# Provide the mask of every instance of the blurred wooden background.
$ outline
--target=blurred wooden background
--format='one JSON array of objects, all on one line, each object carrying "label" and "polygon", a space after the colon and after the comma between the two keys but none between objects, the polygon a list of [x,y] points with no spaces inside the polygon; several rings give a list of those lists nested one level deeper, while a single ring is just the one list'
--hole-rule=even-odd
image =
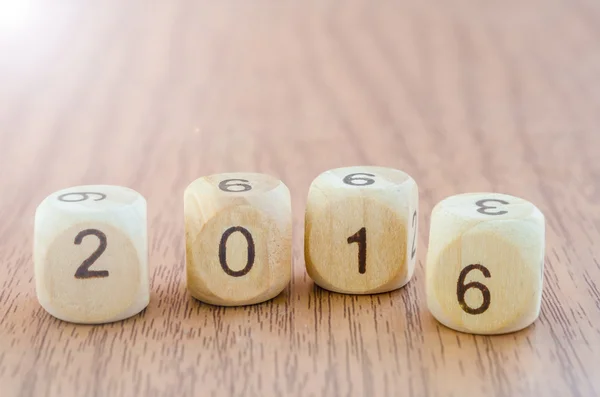
[{"label": "blurred wooden background", "polygon": [[[600,393],[600,83],[600,5],[596,0],[474,1],[223,1],[101,2],[0,0],[0,393],[3,397],[24,396],[375,396],[594,396]],[[457,333],[438,324],[427,311],[424,298],[424,269],[430,210],[441,198],[457,193],[489,190],[522,196],[536,203],[547,215],[547,255],[542,313],[537,323],[522,332],[498,337],[482,337]],[[149,205],[152,301],[143,315],[105,326],[78,326],[56,320],[43,311],[35,299],[31,250],[34,208],[49,192],[86,182],[127,185],[146,195]],[[182,192],[189,182],[202,175],[235,170],[269,172],[283,179],[292,190],[295,222],[293,282],[283,294],[267,304],[237,308],[212,307],[193,300],[185,291]],[[309,182],[324,169],[355,164],[377,164],[403,169],[416,179],[421,189],[421,212],[417,271],[411,283],[397,292],[372,296],[346,296],[317,289],[305,274],[302,249],[303,213]]]}]

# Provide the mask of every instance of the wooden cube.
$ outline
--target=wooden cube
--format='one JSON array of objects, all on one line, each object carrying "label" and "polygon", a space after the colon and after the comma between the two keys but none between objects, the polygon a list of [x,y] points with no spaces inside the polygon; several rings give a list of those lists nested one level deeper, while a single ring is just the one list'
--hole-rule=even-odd
[{"label": "wooden cube", "polygon": [[192,296],[206,303],[227,306],[254,304],[268,300],[279,294],[289,283],[291,276],[292,254],[292,225],[290,193],[285,184],[272,176],[254,173],[226,173],[201,178],[190,184],[184,193],[184,205],[186,236],[187,285]]},{"label": "wooden cube", "polygon": [[149,294],[146,200],[138,193],[125,187],[97,185],[73,187],[51,194],[38,206],[35,217],[34,260],[37,297],[42,307],[52,315],[64,321],[91,324],[104,323],[125,319],[142,311],[149,303]]},{"label": "wooden cube", "polygon": [[531,324],[538,317],[541,303],[545,238],[544,216],[533,204],[517,197],[493,193],[469,193],[450,197],[439,203],[432,212],[430,238],[426,269],[427,299],[429,309],[435,318],[448,327],[464,332],[480,334],[500,334],[519,330]]},{"label": "wooden cube", "polygon": [[418,188],[414,180],[404,172],[388,168],[368,166],[359,166],[329,170],[318,176],[310,187],[306,211],[305,234],[305,260],[308,274],[322,288],[342,293],[367,294],[384,292],[400,288],[409,281],[413,273],[416,258],[418,213]]}]

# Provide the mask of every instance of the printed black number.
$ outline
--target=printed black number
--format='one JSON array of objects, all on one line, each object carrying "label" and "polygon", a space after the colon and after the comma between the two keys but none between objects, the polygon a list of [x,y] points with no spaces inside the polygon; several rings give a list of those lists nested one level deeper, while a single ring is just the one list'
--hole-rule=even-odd
[{"label": "printed black number", "polygon": [[[240,226],[231,227],[223,233],[219,246],[219,258],[222,269],[229,275],[235,277],[240,277],[248,273],[253,266],[255,259],[255,247],[253,238],[250,232],[246,229]],[[239,232],[247,239],[247,265],[241,270],[235,271],[230,268],[227,263],[226,252],[226,244],[229,237],[235,232]]]},{"label": "printed black number", "polygon": [[[491,301],[490,291],[486,286],[478,282],[471,282],[465,285],[464,283],[468,273],[473,270],[479,270],[485,278],[490,278],[491,274],[487,268],[479,264],[473,264],[464,268],[460,273],[457,285],[457,296],[461,307],[466,313],[474,315],[483,313],[489,308]],[[465,298],[466,291],[472,288],[480,289],[483,297],[483,303],[478,308],[473,308],[467,305]]]},{"label": "printed black number", "polygon": [[[97,192],[74,192],[70,193],[66,193],[59,196],[58,199],[59,201],[68,202],[81,202],[87,200],[91,198],[90,196],[97,196],[99,197],[92,200],[96,201],[100,201],[106,199],[106,194]],[[75,197],[72,199],[67,198],[73,196]]]},{"label": "printed black number", "polygon": [[[365,186],[370,185],[375,183],[375,180],[367,177],[375,177],[375,174],[363,173],[354,173],[346,176],[343,180],[344,183],[349,185],[356,186]],[[361,183],[356,183],[359,182]]]},{"label": "printed black number", "polygon": [[75,273],[75,278],[79,279],[96,278],[103,278],[109,276],[109,271],[105,270],[88,270],[107,248],[107,239],[104,233],[96,229],[87,229],[80,232],[75,238],[74,243],[79,246],[82,242],[84,237],[91,235],[96,236],[100,241],[100,245],[92,255],[85,260],[77,269]]},{"label": "printed black number", "polygon": [[489,206],[485,204],[487,203],[494,202],[505,205],[508,205],[509,203],[503,200],[495,199],[484,199],[476,202],[476,204],[479,208],[476,210],[479,212],[486,215],[501,215],[506,214],[509,212],[504,210],[495,212],[491,212],[488,210],[492,210],[498,208],[495,206]]},{"label": "printed black number", "polygon": [[359,247],[358,251],[359,273],[363,275],[366,271],[366,253],[367,247],[366,232],[366,228],[362,227],[358,232],[351,236],[347,240],[348,244],[357,243]]},{"label": "printed black number", "polygon": [[[218,186],[222,191],[229,192],[243,192],[251,190],[252,188],[248,183],[250,181],[243,179],[228,179],[220,182]],[[240,182],[238,183],[230,183],[231,182]]]},{"label": "printed black number", "polygon": [[417,213],[416,209],[413,215],[412,224],[412,225],[414,232],[413,238],[413,242],[411,256],[411,260],[415,257],[416,251],[416,244],[417,230],[416,225],[417,227]]}]

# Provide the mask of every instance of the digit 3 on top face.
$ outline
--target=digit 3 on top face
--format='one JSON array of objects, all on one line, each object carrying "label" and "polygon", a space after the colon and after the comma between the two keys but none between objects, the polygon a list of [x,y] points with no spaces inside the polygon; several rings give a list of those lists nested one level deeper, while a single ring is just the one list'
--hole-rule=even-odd
[{"label": "digit 3 on top face", "polygon": [[427,298],[429,309],[438,320],[449,327],[465,332],[487,334],[505,333],[518,330],[531,324],[538,316],[541,302],[543,260],[544,256],[544,216],[534,205],[522,199],[507,195],[491,193],[473,193],[453,196],[442,201],[433,209],[426,272]]},{"label": "digit 3 on top face", "polygon": [[305,260],[308,273],[319,286],[336,292],[364,294],[384,292],[399,288],[408,282],[413,272],[416,255],[416,243],[418,212],[418,194],[417,185],[411,177],[402,171],[382,167],[358,166],[330,170],[318,176],[310,187],[306,211],[305,232]]}]

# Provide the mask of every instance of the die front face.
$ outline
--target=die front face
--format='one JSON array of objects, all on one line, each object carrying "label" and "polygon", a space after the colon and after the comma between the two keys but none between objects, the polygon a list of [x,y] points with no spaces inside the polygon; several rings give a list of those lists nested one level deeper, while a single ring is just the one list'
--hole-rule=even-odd
[{"label": "die front face", "polygon": [[305,260],[308,273],[318,285],[326,289],[343,293],[365,294],[384,292],[399,288],[408,282],[413,272],[416,255],[418,208],[418,192],[416,182],[402,171],[387,168],[363,166],[334,169],[321,174],[313,181],[309,193],[306,212],[305,233]]},{"label": "die front face", "polygon": [[437,205],[432,214],[430,239],[426,270],[428,306],[432,314],[443,324],[459,331],[481,334],[498,334],[516,331],[529,325],[538,317],[541,303],[545,235],[543,215],[534,205],[522,199],[502,194],[482,193],[473,193],[449,197]]},{"label": "die front face", "polygon": [[37,209],[35,224],[34,258],[37,295],[41,305],[51,314],[60,319],[71,322],[94,324],[120,320],[136,314],[145,308],[149,301],[149,287],[147,263],[147,243],[146,202],[139,193],[123,187],[98,185],[74,187],[57,192],[46,198]]},{"label": "die front face", "polygon": [[281,181],[268,175],[251,173],[229,173],[204,177],[193,182],[186,190],[184,198],[186,233],[186,263],[188,288],[192,296],[206,303],[229,306],[259,303],[275,297],[288,285],[291,277],[291,238],[292,234],[291,201],[289,191]]}]

